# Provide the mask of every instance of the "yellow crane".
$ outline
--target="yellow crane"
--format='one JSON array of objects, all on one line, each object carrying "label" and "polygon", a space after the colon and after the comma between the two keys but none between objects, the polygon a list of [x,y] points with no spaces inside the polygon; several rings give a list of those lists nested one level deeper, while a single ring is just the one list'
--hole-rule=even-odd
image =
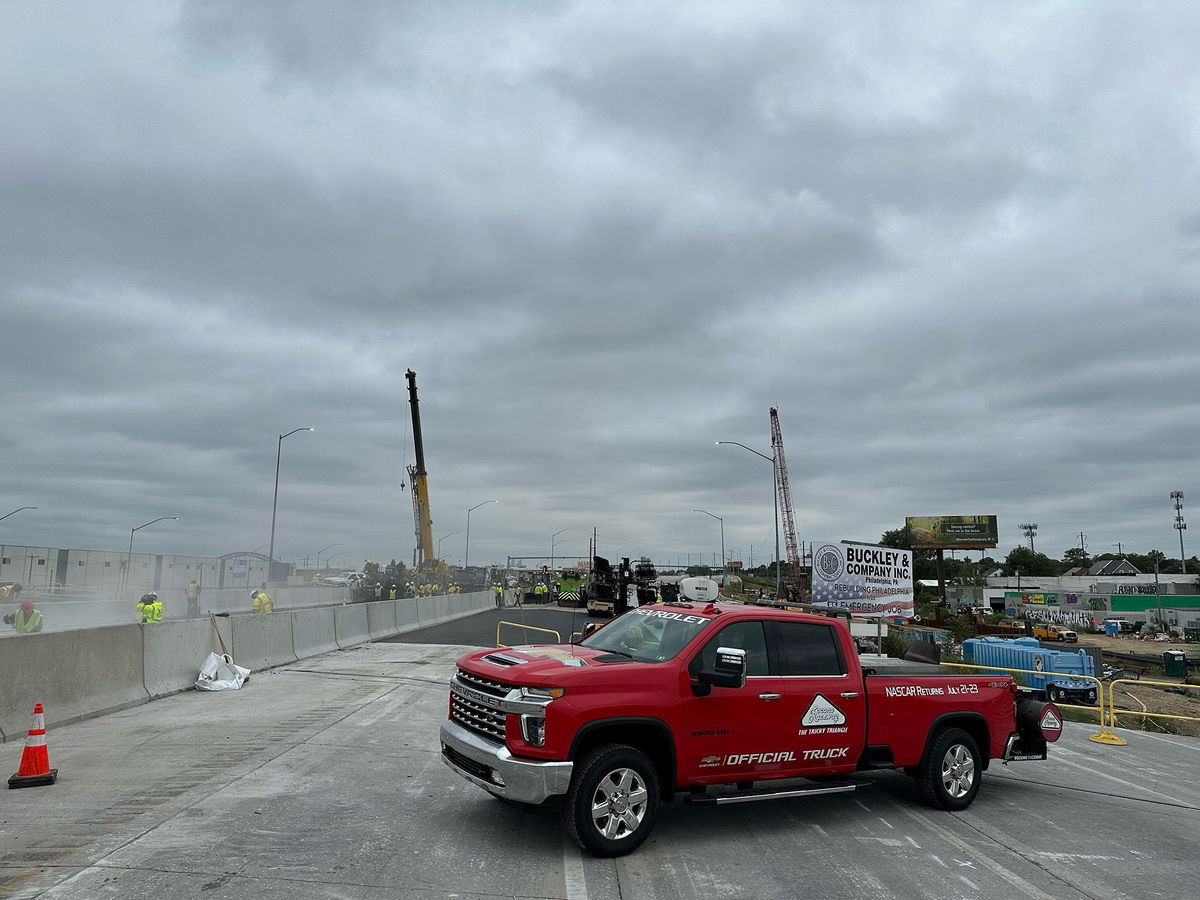
[{"label": "yellow crane", "polygon": [[427,478],[423,450],[423,445],[416,385],[416,373],[409,368],[406,372],[414,436],[415,464],[407,467],[412,489],[411,493],[414,513],[416,545],[414,553],[414,567],[418,568],[433,560],[432,522],[430,512]]}]

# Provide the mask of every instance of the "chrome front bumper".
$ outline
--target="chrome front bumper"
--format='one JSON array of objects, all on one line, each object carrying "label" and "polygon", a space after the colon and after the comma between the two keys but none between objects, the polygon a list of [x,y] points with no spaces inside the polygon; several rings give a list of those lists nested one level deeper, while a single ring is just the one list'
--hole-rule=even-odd
[{"label": "chrome front bumper", "polygon": [[453,721],[446,721],[441,725],[440,734],[443,761],[456,773],[480,787],[500,797],[522,803],[539,804],[550,797],[565,794],[568,790],[573,769],[573,762],[545,762],[515,758],[505,746],[482,737]]}]

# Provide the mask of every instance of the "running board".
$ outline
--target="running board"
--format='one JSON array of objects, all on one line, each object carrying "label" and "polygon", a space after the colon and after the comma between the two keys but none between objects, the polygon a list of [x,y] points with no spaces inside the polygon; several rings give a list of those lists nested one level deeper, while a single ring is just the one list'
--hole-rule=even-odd
[{"label": "running board", "polygon": [[686,803],[703,806],[751,802],[766,800],[851,792],[857,789],[857,784],[846,782],[832,784],[816,784],[809,786],[747,791],[723,796],[697,795],[687,795],[683,799]]}]

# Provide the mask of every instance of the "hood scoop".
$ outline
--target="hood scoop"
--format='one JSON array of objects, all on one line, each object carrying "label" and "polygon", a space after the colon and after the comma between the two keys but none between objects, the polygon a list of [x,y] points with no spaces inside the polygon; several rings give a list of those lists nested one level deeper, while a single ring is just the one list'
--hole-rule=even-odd
[{"label": "hood scoop", "polygon": [[500,653],[492,653],[484,657],[484,660],[502,666],[510,666],[519,665],[530,661],[510,656]]}]

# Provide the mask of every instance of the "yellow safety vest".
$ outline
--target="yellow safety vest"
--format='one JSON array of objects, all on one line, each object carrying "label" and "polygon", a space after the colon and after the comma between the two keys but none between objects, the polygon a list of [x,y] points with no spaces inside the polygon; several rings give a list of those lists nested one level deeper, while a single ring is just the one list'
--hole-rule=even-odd
[{"label": "yellow safety vest", "polygon": [[271,596],[264,591],[260,591],[255,596],[252,603],[252,611],[268,614],[273,612],[273,602]]},{"label": "yellow safety vest", "polygon": [[44,621],[42,613],[38,609],[34,609],[27,613],[21,610],[16,611],[14,619],[14,628],[19,633],[30,633],[41,632]]}]

